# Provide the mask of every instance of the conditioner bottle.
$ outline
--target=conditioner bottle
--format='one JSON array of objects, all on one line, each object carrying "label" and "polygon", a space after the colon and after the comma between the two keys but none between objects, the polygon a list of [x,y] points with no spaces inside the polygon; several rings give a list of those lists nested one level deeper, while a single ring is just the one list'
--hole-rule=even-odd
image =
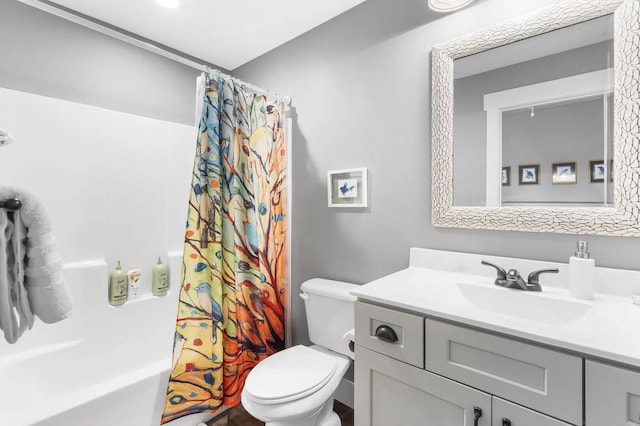
[{"label": "conditioner bottle", "polygon": [[127,299],[128,288],[127,287],[127,276],[122,269],[120,262],[118,261],[117,265],[114,271],[110,274],[109,287],[108,298],[109,296],[109,303],[114,306],[119,306],[125,303]]},{"label": "conditioner bottle", "polygon": [[167,294],[169,286],[168,279],[168,273],[167,268],[165,264],[163,264],[162,260],[159,256],[158,260],[157,265],[154,266],[152,274],[152,294],[155,296],[164,296]]}]

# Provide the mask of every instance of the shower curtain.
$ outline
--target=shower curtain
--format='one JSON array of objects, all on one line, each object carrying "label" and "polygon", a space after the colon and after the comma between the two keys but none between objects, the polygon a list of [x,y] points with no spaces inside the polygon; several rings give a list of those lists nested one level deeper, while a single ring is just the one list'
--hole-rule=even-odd
[{"label": "shower curtain", "polygon": [[215,412],[223,405],[231,408],[240,402],[240,394],[247,375],[256,364],[268,356],[285,348],[285,306],[288,289],[286,236],[287,196],[286,153],[284,105],[280,100],[269,100],[266,96],[249,92],[243,85],[217,74],[209,74],[204,82],[204,87],[186,228],[179,300],[173,351],[173,365],[168,385],[162,424],[186,415],[202,412]]}]

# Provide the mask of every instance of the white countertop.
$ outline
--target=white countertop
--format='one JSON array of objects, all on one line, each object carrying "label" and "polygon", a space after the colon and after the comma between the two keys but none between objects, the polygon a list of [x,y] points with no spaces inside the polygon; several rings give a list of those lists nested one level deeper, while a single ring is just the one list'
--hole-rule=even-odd
[{"label": "white countertop", "polygon": [[[545,286],[545,275],[541,279],[543,291],[539,293],[501,288],[494,285],[494,271],[486,267],[476,268],[479,257],[502,265],[509,269],[510,263],[517,263],[523,276],[532,270],[554,265],[547,262],[539,262],[420,249],[412,249],[411,265],[406,269],[361,286],[351,293],[361,300],[370,301],[472,326],[583,354],[587,357],[604,359],[640,368],[640,306],[633,304],[629,293],[636,293],[640,279],[640,273],[636,271],[611,270],[611,277],[625,279],[626,290],[617,295],[596,293],[595,299],[589,301],[571,298],[566,287],[561,286],[566,264],[559,264],[561,271],[554,285]],[[525,308],[521,312],[505,303],[493,310],[490,305],[501,299],[503,295],[508,300],[512,297]],[[476,292],[498,296],[486,298],[488,306],[464,295],[472,294]],[[561,306],[568,303],[570,310],[559,309],[560,316],[546,315],[544,307]],[[598,277],[608,276],[606,268],[599,268]],[[483,275],[467,271],[482,271]],[[493,292],[510,292],[507,294],[498,294]],[[467,262],[474,266],[467,268]],[[520,269],[532,266],[529,270]],[[457,257],[453,261],[449,256]]]}]

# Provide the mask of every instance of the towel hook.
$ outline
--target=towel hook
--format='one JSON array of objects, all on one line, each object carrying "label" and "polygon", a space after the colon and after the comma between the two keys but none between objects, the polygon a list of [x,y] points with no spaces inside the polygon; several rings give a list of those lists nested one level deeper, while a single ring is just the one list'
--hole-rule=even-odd
[{"label": "towel hook", "polygon": [[12,198],[4,201],[0,201],[0,208],[4,208],[9,211],[18,211],[22,207],[22,203],[20,199],[16,198]]}]

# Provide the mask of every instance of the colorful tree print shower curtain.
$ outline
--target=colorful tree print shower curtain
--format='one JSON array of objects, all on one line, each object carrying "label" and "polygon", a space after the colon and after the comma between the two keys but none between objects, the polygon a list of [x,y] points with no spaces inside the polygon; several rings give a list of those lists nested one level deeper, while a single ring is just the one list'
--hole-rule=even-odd
[{"label": "colorful tree print shower curtain", "polygon": [[247,375],[259,361],[284,348],[285,303],[288,290],[286,235],[287,196],[285,127],[284,106],[281,101],[268,100],[264,95],[250,93],[232,79],[211,74],[206,79],[189,204],[181,276],[181,284],[173,352],[173,365],[168,386],[162,423],[197,412],[215,412],[223,405],[231,408],[240,402],[240,394]]}]

